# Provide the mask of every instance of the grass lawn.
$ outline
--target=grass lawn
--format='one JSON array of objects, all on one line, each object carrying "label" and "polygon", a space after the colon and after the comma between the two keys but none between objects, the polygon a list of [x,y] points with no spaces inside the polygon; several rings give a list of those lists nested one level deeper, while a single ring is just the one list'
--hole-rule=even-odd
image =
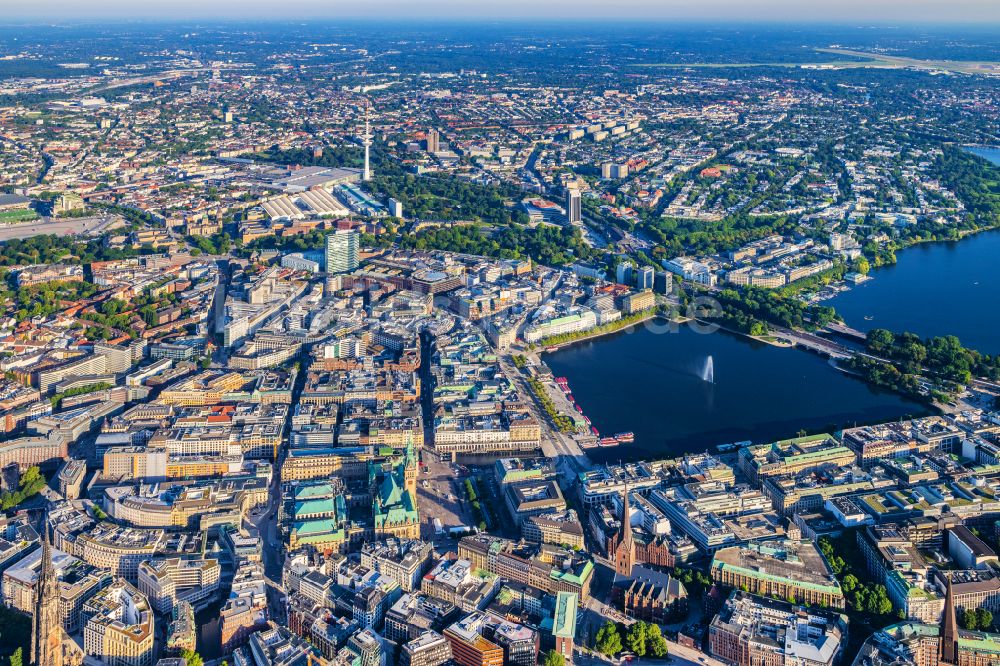
[{"label": "grass lawn", "polygon": [[16,223],[36,220],[40,217],[34,210],[28,209],[26,210],[18,210],[4,211],[0,212],[0,223]]}]

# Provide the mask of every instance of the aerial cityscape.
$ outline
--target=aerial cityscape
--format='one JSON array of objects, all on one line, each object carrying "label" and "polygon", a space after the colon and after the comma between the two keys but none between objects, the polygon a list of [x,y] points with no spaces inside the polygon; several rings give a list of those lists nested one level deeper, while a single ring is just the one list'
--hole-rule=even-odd
[{"label": "aerial cityscape", "polygon": [[916,2],[906,24],[876,13],[899,2],[819,2],[812,23],[783,0],[737,3],[713,0],[674,21],[644,0],[616,8],[583,1],[577,15],[560,0],[510,4],[517,15],[439,0],[416,12],[377,0],[366,17],[247,2],[245,14],[227,0],[147,6],[18,1],[0,25],[0,666],[1000,666],[1000,16],[989,2],[958,1],[952,21],[938,20],[936,2]]}]

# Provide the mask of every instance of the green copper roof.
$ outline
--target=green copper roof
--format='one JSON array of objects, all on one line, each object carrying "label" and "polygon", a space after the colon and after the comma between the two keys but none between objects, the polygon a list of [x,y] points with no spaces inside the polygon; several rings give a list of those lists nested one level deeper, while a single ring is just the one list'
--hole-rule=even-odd
[{"label": "green copper roof", "polygon": [[583,565],[578,572],[568,571],[560,571],[554,568],[550,573],[550,577],[556,580],[560,580],[568,583],[582,586],[589,578],[593,570],[593,563],[588,560]]},{"label": "green copper roof", "polygon": [[574,593],[563,591],[556,593],[556,602],[554,615],[552,632],[555,637],[572,638],[575,636],[578,601],[578,595]]},{"label": "green copper roof", "polygon": [[321,514],[337,514],[337,508],[335,499],[331,497],[329,498],[309,500],[295,503],[294,512],[294,517],[305,516],[309,516]]},{"label": "green copper roof", "polygon": [[319,534],[327,534],[343,530],[338,530],[336,521],[329,519],[320,519],[316,520],[310,520],[293,523],[293,528],[296,532],[297,538],[301,539],[305,536]]},{"label": "green copper roof", "polygon": [[321,483],[321,484],[299,485],[294,492],[294,500],[307,500],[311,498],[322,497],[333,495],[333,489],[330,483]]}]

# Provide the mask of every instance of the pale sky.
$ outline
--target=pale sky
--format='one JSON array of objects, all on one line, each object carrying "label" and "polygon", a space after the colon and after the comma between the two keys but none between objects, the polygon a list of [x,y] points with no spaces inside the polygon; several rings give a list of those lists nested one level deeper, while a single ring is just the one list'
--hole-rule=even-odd
[{"label": "pale sky", "polygon": [[163,18],[176,20],[213,18],[240,19],[281,18],[287,19],[314,18],[440,19],[507,18],[615,18],[625,20],[693,20],[833,22],[842,23],[871,22],[889,23],[938,22],[978,24],[1000,23],[1000,0],[504,0],[92,0],[0,0],[0,16],[11,19],[28,18],[57,22],[68,19],[145,18]]}]

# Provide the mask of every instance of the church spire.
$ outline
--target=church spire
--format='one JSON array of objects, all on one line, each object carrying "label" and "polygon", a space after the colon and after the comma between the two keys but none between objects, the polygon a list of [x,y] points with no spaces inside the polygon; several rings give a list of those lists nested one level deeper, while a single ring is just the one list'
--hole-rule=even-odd
[{"label": "church spire", "polygon": [[39,578],[35,587],[36,592],[34,605],[31,662],[35,666],[60,666],[62,662],[62,638],[59,608],[59,595],[48,528],[48,514],[44,511],[40,527],[42,542],[41,557]]},{"label": "church spire", "polygon": [[958,633],[951,578],[948,577],[943,617],[939,663],[949,665],[958,665],[958,651],[957,647]]},{"label": "church spire", "polygon": [[635,545],[632,533],[629,499],[629,491],[626,483],[624,490],[622,520],[620,533],[615,545],[613,554],[616,574],[630,578],[635,560]]},{"label": "church spire", "polygon": [[623,501],[623,513],[622,536],[623,543],[624,542],[632,543],[633,538],[632,535],[629,499],[629,492],[626,483]]}]

